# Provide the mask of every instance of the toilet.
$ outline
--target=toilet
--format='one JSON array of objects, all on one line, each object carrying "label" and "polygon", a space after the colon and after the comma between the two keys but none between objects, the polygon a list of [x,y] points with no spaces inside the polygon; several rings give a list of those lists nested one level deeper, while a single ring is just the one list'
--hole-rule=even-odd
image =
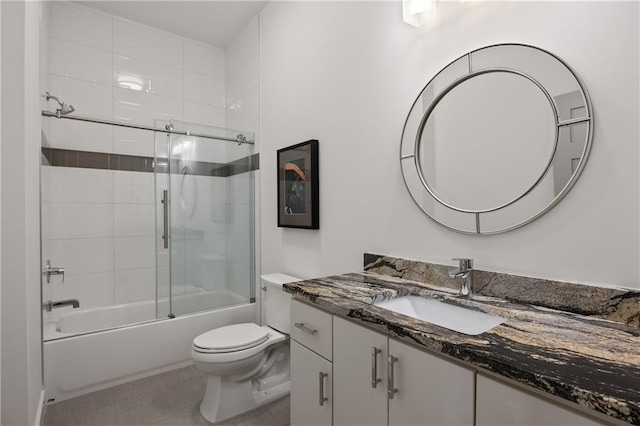
[{"label": "toilet", "polygon": [[254,323],[235,324],[214,329],[197,336],[193,341],[191,355],[195,368],[208,373],[206,391],[200,407],[201,414],[207,421],[215,423],[248,411],[289,394],[290,390],[289,356],[290,310],[290,295],[282,290],[283,284],[302,280],[280,273],[261,275],[262,309],[267,326],[260,326]]}]

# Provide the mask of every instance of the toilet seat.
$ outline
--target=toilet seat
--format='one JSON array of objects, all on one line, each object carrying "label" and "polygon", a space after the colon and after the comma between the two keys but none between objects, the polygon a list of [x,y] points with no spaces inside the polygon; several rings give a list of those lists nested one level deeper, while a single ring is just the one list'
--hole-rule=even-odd
[{"label": "toilet seat", "polygon": [[268,340],[269,336],[269,329],[265,327],[261,327],[253,323],[241,323],[227,326],[215,329],[197,336],[193,342],[193,349],[198,352],[211,354],[222,353],[236,352],[252,348],[261,344]]}]

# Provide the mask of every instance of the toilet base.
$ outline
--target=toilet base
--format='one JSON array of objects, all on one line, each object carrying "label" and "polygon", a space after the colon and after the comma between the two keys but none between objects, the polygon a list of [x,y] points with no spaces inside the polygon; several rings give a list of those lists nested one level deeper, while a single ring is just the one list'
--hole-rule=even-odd
[{"label": "toilet base", "polygon": [[286,381],[268,386],[263,385],[264,380],[247,380],[237,383],[218,376],[209,375],[206,391],[200,409],[202,416],[211,423],[219,422],[251,410],[290,394],[290,382],[286,376]]}]

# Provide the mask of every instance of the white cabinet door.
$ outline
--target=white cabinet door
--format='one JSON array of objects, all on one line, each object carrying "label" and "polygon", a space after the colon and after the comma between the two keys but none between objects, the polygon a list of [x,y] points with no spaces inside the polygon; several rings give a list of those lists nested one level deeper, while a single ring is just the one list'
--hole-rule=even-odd
[{"label": "white cabinet door", "polygon": [[474,424],[474,406],[475,374],[473,370],[463,367],[389,338],[389,355],[398,359],[393,364],[393,387],[398,390],[389,401],[389,425],[395,426],[400,425],[441,425],[470,426]]},{"label": "white cabinet door", "polygon": [[333,404],[335,425],[387,425],[386,362],[388,337],[334,316],[333,327],[334,350],[333,354],[334,388],[334,399]]},{"label": "white cabinet door", "polygon": [[[331,425],[333,400],[332,395],[332,364],[328,361],[295,341],[291,340],[291,418],[291,424],[295,426],[300,425]],[[321,397],[326,398],[321,405]]]},{"label": "white cabinet door", "polygon": [[559,425],[568,426],[586,426],[603,425],[607,423],[601,423],[582,414],[569,409],[536,395],[524,391],[514,386],[483,375],[478,373],[477,378],[476,422],[477,426],[490,426],[499,425],[522,426],[541,425],[555,426]]}]

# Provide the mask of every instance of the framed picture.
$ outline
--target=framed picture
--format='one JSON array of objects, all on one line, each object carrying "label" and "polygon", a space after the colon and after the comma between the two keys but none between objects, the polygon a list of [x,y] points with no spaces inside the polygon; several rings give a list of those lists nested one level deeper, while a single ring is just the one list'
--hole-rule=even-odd
[{"label": "framed picture", "polygon": [[278,227],[283,227],[313,229],[319,229],[319,189],[318,166],[318,140],[310,140],[277,151],[278,177]]}]

